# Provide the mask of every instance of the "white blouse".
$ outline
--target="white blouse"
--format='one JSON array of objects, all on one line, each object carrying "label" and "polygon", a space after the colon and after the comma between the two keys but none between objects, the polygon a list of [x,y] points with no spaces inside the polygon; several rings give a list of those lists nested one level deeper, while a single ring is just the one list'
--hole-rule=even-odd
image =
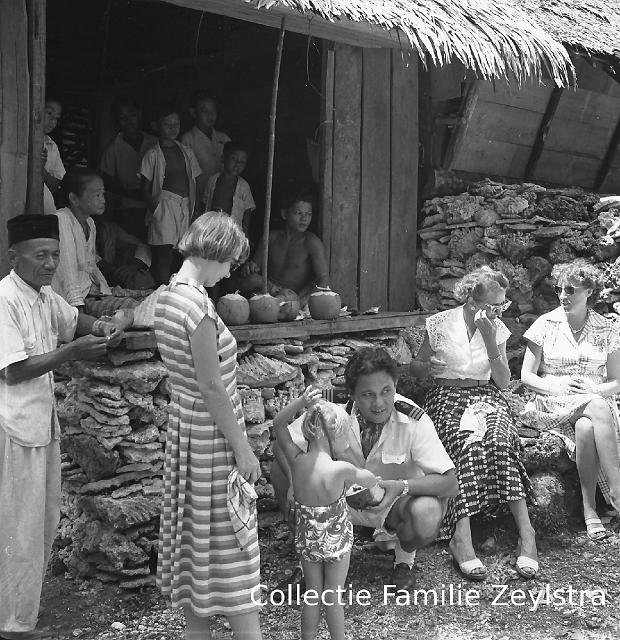
[{"label": "white blouse", "polygon": [[[442,375],[437,377],[449,379],[468,379],[489,380],[491,375],[491,366],[488,359],[488,355],[481,332],[477,328],[470,341],[463,313],[464,306],[462,305],[455,308],[440,312],[426,319],[426,327],[429,338],[430,345],[436,356],[447,364],[447,368]],[[500,345],[506,342],[511,333],[501,319],[497,318],[493,320],[497,328],[496,339],[496,344]]]}]

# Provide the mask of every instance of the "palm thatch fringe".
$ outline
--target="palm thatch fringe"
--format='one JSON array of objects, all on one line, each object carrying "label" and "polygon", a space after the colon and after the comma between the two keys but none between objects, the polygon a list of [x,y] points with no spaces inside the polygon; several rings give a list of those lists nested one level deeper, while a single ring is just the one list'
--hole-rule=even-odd
[{"label": "palm thatch fringe", "polygon": [[521,83],[528,77],[540,78],[544,75],[551,77],[558,86],[566,86],[573,81],[574,71],[567,49],[539,24],[535,14],[528,13],[519,0],[502,2],[487,0],[244,0],[250,4],[263,10],[291,9],[308,16],[310,21],[314,15],[335,23],[344,20],[378,26],[390,32],[406,46],[416,49],[423,61],[428,56],[433,64],[440,66],[456,58],[480,76],[487,79],[513,76]]}]

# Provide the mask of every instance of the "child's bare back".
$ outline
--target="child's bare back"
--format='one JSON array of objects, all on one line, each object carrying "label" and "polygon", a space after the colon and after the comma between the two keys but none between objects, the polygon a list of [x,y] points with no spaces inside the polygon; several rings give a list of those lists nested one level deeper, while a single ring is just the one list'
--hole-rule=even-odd
[{"label": "child's bare back", "polygon": [[310,451],[306,453],[299,453],[293,461],[292,472],[293,487],[295,498],[299,503],[309,506],[326,506],[335,502],[340,498],[347,487],[347,481],[350,474],[350,464],[342,461],[334,461],[327,452]]}]

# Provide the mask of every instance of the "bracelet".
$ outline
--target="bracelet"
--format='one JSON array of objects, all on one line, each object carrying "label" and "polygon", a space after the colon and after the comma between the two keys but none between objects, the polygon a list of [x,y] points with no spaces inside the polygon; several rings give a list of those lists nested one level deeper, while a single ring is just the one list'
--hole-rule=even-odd
[{"label": "bracelet", "polygon": [[491,363],[501,358],[501,353],[498,353],[497,355],[491,358],[488,358],[488,361]]},{"label": "bracelet", "polygon": [[403,489],[401,493],[401,496],[405,496],[409,494],[409,483],[407,479],[402,479],[403,485]]}]

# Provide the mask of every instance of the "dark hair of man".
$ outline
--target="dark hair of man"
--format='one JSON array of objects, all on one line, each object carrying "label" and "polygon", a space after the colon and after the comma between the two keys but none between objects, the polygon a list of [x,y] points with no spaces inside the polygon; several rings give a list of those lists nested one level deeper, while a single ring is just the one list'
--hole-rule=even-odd
[{"label": "dark hair of man", "polygon": [[152,120],[157,121],[170,115],[175,114],[179,115],[179,111],[175,104],[168,100],[164,100],[156,103],[152,111]]},{"label": "dark hair of man", "polygon": [[282,208],[288,209],[296,203],[301,202],[308,202],[312,207],[313,213],[316,209],[316,194],[314,188],[305,184],[304,186],[291,189],[284,193],[282,200]]},{"label": "dark hair of man", "polygon": [[249,156],[249,147],[246,145],[231,140],[231,141],[226,142],[223,148],[223,154],[225,157],[237,151],[241,151],[245,153]]},{"label": "dark hair of man", "polygon": [[190,102],[191,106],[195,108],[201,103],[208,100],[212,101],[217,109],[217,101],[213,93],[205,89],[196,89],[192,94]]},{"label": "dark hair of man", "polygon": [[69,204],[69,194],[72,193],[79,197],[81,197],[89,183],[95,179],[103,180],[102,175],[97,171],[93,169],[80,167],[73,167],[67,171],[61,182],[61,193]]},{"label": "dark hair of man", "polygon": [[133,96],[126,94],[118,97],[113,100],[110,106],[110,110],[112,115],[115,119],[119,119],[120,111],[125,107],[132,107],[138,111],[141,111],[141,108],[137,100]]},{"label": "dark hair of man", "polygon": [[347,390],[351,395],[355,393],[355,390],[360,377],[379,372],[385,372],[396,382],[398,375],[397,367],[396,363],[387,350],[381,347],[365,347],[356,351],[349,359],[345,367],[344,377]]}]

